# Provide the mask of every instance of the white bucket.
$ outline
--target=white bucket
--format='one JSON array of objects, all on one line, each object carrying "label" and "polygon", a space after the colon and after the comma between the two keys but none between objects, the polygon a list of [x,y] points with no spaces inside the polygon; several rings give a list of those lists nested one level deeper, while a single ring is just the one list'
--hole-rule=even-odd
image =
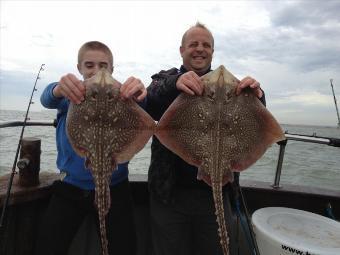
[{"label": "white bucket", "polygon": [[261,255],[340,255],[340,223],[334,220],[312,213],[294,209],[279,207],[270,207],[257,210],[252,216],[252,220],[254,227],[256,238]]}]

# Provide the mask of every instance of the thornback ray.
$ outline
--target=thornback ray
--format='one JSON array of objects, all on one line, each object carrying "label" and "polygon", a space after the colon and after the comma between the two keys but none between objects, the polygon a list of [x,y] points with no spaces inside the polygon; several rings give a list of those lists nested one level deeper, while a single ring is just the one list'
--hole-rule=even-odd
[{"label": "thornback ray", "polygon": [[285,139],[284,133],[276,120],[249,88],[243,90],[239,96],[236,95],[236,90],[239,80],[222,66],[215,70],[201,77],[204,84],[204,90],[202,96],[193,96],[183,93],[178,96],[163,115],[157,126],[155,134],[162,144],[175,153],[188,163],[197,167],[200,173],[210,176],[215,207],[222,249],[225,255],[229,255],[229,239],[225,223],[222,192],[222,182],[225,177],[232,183],[233,177],[232,172],[245,170],[260,158],[271,144]]},{"label": "thornback ray", "polygon": [[79,104],[70,103],[66,124],[67,134],[70,142],[76,153],[83,157],[86,157],[85,163],[91,172],[94,179],[95,187],[95,202],[98,212],[100,228],[100,236],[103,255],[108,255],[108,243],[106,235],[105,217],[109,210],[110,206],[110,190],[109,186],[111,179],[112,172],[116,169],[117,165],[128,161],[138,152],[142,149],[154,132],[156,126],[154,121],[133,99],[122,99],[120,95],[120,90],[121,84],[113,78],[106,69],[102,69],[94,76],[84,81],[85,91],[85,100]]}]

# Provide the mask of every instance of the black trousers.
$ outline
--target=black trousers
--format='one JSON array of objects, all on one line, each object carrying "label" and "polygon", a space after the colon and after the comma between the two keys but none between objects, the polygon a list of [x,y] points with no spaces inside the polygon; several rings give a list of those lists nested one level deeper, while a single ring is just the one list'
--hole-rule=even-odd
[{"label": "black trousers", "polygon": [[[97,225],[97,229],[99,234],[99,224],[97,211],[94,202],[94,191],[88,191],[80,189],[72,185],[60,181],[56,181],[53,186],[53,193],[49,204],[45,214],[41,222],[36,245],[36,255],[66,255],[74,237],[83,221],[85,217],[89,215],[94,218]],[[136,255],[136,235],[131,194],[128,179],[117,185],[110,188],[111,198],[111,206],[108,214],[106,220],[109,254]]]},{"label": "black trousers", "polygon": [[[174,193],[174,203],[169,204],[165,204],[151,197],[150,202],[151,225],[153,244],[155,255],[222,255],[223,253],[220,244],[220,239],[218,235],[218,226],[216,221],[215,210],[212,193],[210,189],[203,190],[197,189],[177,188]],[[225,217],[229,238],[229,244],[230,254],[247,254],[245,253],[240,253],[238,241],[239,229],[237,222],[237,217],[232,209],[230,201],[230,189],[225,189],[224,194],[224,205]]]}]

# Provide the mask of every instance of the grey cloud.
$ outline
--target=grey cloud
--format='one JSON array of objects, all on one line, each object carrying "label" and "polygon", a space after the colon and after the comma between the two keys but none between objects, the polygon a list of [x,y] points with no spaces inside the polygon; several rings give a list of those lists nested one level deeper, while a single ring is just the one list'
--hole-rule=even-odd
[{"label": "grey cloud", "polygon": [[[330,102],[330,104],[308,103],[302,101],[292,100],[291,99],[295,94],[298,95],[298,93],[294,92],[286,92],[288,93],[272,94],[267,97],[267,106],[270,110],[278,119],[281,123],[310,124],[325,125],[325,123],[331,123],[336,124],[335,119],[335,109],[334,105]],[[329,96],[330,101],[331,100],[331,96]]]},{"label": "grey cloud", "polygon": [[326,0],[322,1],[316,0],[308,0],[303,1],[297,1],[290,4],[284,5],[279,9],[272,9],[272,21],[275,26],[295,27],[318,26],[318,28],[321,24],[332,23],[339,23],[340,21],[339,10],[340,12],[340,2],[337,0]]},{"label": "grey cloud", "polygon": [[[224,31],[215,35],[216,49],[216,54],[224,54],[230,59],[240,59],[255,58],[259,60],[271,61],[282,64],[287,64],[300,71],[307,72],[319,69],[328,68],[335,70],[339,70],[340,66],[340,46],[338,43],[340,40],[340,23],[336,23],[324,25],[322,22],[320,24],[316,23],[313,27],[309,26],[301,27],[295,27],[293,22],[289,23],[294,27],[281,26],[282,22],[276,27],[271,26],[264,28],[252,30],[245,28],[234,31]],[[277,19],[275,12],[270,14],[273,21]],[[289,17],[299,16],[298,12],[292,12]],[[282,20],[283,13],[278,14]],[[272,25],[278,25],[278,22],[273,22]]]},{"label": "grey cloud", "polygon": [[270,12],[270,17],[273,27],[274,36],[268,46],[273,49],[275,45],[273,42],[277,42],[276,54],[286,53],[282,60],[294,65],[300,69],[306,71],[311,71],[321,68],[331,68],[335,70],[339,70],[340,62],[340,48],[338,43],[340,40],[340,18],[339,14],[340,10],[340,1],[316,1],[298,1],[291,4],[284,5],[279,9],[272,9]]},{"label": "grey cloud", "polygon": [[0,70],[0,77],[1,93],[2,93],[1,97],[5,97],[8,95],[25,95],[29,96],[33,88],[36,77],[36,74],[19,71],[14,71]]}]

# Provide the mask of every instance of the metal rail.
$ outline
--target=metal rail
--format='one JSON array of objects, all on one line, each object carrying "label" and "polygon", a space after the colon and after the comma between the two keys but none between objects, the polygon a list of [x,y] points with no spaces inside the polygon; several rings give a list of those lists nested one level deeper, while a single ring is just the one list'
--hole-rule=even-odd
[{"label": "metal rail", "polygon": [[[27,121],[25,125],[28,126],[52,126],[56,127],[57,123],[57,120],[55,119],[52,121]],[[13,120],[15,121],[0,122],[0,128],[15,127],[22,126],[24,125],[24,121],[19,121]]]},{"label": "metal rail", "polygon": [[323,144],[336,147],[340,147],[340,138],[332,138],[328,137],[316,136],[315,134],[310,136],[311,135],[303,135],[299,134],[285,133],[287,140],[292,140],[306,142],[314,143]]},{"label": "metal rail", "polygon": [[316,134],[310,135],[294,134],[286,132],[285,134],[286,138],[287,139],[279,142],[277,143],[280,147],[276,170],[274,180],[274,182],[272,186],[274,188],[280,188],[280,179],[282,170],[282,166],[284,157],[285,150],[288,140],[292,140],[297,141],[312,143],[320,144],[324,144],[330,146],[336,147],[340,147],[340,139],[338,138],[324,137],[320,136],[316,136]]}]

